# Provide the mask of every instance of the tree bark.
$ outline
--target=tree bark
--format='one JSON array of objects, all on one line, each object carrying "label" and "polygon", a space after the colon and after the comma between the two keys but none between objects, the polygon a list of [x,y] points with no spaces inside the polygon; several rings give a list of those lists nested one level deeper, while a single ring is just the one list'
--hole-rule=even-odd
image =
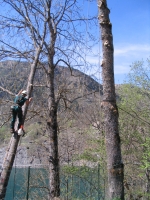
[{"label": "tree bark", "polygon": [[50,186],[49,195],[49,199],[52,200],[60,196],[60,188],[59,169],[59,164],[58,145],[58,135],[57,131],[58,127],[57,120],[57,102],[55,99],[54,80],[54,73],[55,67],[54,62],[55,50],[55,46],[57,35],[57,22],[56,24],[54,19],[53,21],[50,15],[51,2],[50,1],[47,5],[47,10],[49,10],[48,19],[48,25],[50,33],[50,37],[51,39],[49,45],[45,44],[48,52],[48,70],[46,73],[46,77],[48,92],[48,108],[47,115],[48,115],[46,131],[50,141],[49,150],[49,182]]},{"label": "tree bark", "polygon": [[124,166],[122,160],[120,143],[120,139],[118,127],[118,109],[116,103],[115,89],[114,80],[114,73],[113,48],[113,44],[112,29],[111,31],[112,26],[109,19],[109,9],[107,8],[107,4],[106,0],[98,0],[99,16],[99,20],[101,32],[102,43],[103,55],[103,59],[101,64],[102,68],[103,90],[103,100],[101,104],[102,108],[103,108],[105,127],[106,148],[107,156],[108,183],[108,193],[109,199],[119,199],[124,200],[124,183],[123,185],[124,177]]},{"label": "tree bark", "polygon": [[48,92],[48,115],[47,126],[46,130],[50,140],[49,153],[49,174],[50,188],[50,192],[49,196],[50,200],[54,199],[54,197],[59,197],[60,195],[60,188],[59,169],[59,164],[58,147],[58,143],[57,126],[58,128],[57,121],[57,104],[55,100],[54,87],[54,69],[51,65],[49,73],[47,76],[47,85],[49,89]]},{"label": "tree bark", "polygon": [[[0,178],[0,199],[3,200],[5,198],[6,192],[7,187],[11,171],[11,170],[13,166],[14,161],[17,149],[20,138],[20,137],[16,132],[12,137],[9,145],[11,145],[6,153],[2,168],[2,170]],[[38,63],[39,56],[41,51],[41,48],[38,48],[37,50],[35,59],[32,65],[31,64],[31,69],[28,81],[27,88],[27,92],[29,98],[32,92],[33,87],[32,86],[36,68]],[[25,104],[23,111],[23,118],[25,121],[25,119],[27,113],[28,105]]]}]

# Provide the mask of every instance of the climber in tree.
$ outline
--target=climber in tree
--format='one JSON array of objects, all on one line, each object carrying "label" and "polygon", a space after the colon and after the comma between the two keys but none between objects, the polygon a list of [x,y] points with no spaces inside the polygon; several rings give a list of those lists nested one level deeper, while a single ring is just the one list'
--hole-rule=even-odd
[{"label": "climber in tree", "polygon": [[18,131],[21,126],[22,124],[23,126],[22,122],[23,116],[22,109],[22,105],[23,107],[24,103],[29,104],[31,102],[32,98],[27,98],[27,91],[25,90],[20,90],[18,94],[16,96],[14,101],[15,103],[15,105],[11,106],[12,115],[11,128],[11,133],[14,133],[15,132],[14,127],[17,115],[18,117],[18,122],[19,120],[18,127]]}]

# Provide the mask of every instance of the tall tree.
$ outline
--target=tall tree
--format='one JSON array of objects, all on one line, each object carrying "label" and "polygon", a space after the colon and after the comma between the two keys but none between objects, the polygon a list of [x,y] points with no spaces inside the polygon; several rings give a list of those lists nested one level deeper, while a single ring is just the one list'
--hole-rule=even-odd
[{"label": "tall tree", "polygon": [[[85,17],[81,15],[80,4],[75,0],[65,0],[61,1],[47,0],[33,1],[35,0],[15,0],[17,1],[3,0],[2,2],[10,8],[14,12],[10,12],[8,16],[2,16],[1,24],[1,28],[3,28],[3,34],[4,36],[1,41],[2,47],[0,50],[0,54],[1,58],[19,58],[29,60],[35,60],[35,47],[42,43],[43,45],[40,49],[41,54],[39,55],[38,62],[45,73],[47,93],[45,97],[47,101],[46,131],[50,141],[49,150],[49,156],[50,186],[49,198],[59,197],[60,193],[59,168],[58,143],[57,111],[60,98],[66,98],[62,91],[57,95],[55,91],[54,78],[55,69],[58,65],[62,65],[71,69],[72,66],[82,64],[85,62],[84,55],[84,45],[87,45],[83,32],[86,28]],[[6,32],[8,35],[10,37],[6,37]],[[80,25],[80,29],[76,28]],[[13,40],[9,40],[11,36]],[[16,40],[20,42],[16,44]],[[86,47],[87,50],[91,48]],[[16,36],[18,33],[18,39]],[[19,49],[21,45],[22,49]]]},{"label": "tall tree", "polygon": [[109,199],[124,199],[124,187],[123,183],[124,177],[124,166],[122,160],[120,143],[120,139],[118,127],[118,109],[116,103],[115,87],[114,80],[114,71],[113,50],[114,52],[113,45],[112,26],[110,22],[109,16],[110,10],[108,9],[106,0],[98,0],[99,16],[99,21],[100,25],[102,42],[103,54],[103,58],[101,66],[102,66],[103,89],[103,100],[101,104],[103,108],[105,127],[106,141],[107,163],[108,175],[109,195]]},{"label": "tall tree", "polygon": [[[8,182],[11,171],[13,165],[18,144],[20,140],[20,136],[15,133],[12,137],[8,146],[8,153],[7,151],[4,159],[3,166],[0,178],[0,199],[4,199],[5,197]],[[43,34],[41,38],[41,41],[37,41],[36,37],[38,37],[38,36],[34,29],[34,26],[30,25],[28,28],[34,43],[34,49],[32,49],[32,52],[30,52],[32,56],[30,58],[30,55],[27,59],[31,61],[31,66],[29,75],[27,83],[27,93],[28,97],[30,97],[32,93],[33,88],[34,74],[35,76],[36,67],[38,66],[39,58],[42,48],[46,31],[45,27],[46,23],[44,23],[43,30]],[[9,42],[7,44],[3,41],[1,41],[1,43],[6,45],[4,50],[4,46],[1,50],[1,56],[4,58],[11,55],[16,54],[17,57],[22,58],[27,58],[27,51],[25,51],[21,52],[21,50],[16,47],[15,48],[13,43],[11,46]],[[8,24],[10,20],[13,23],[8,25],[5,24],[7,29],[11,29],[16,22],[18,20],[12,18],[8,20]],[[28,105],[25,105],[23,111],[23,123],[24,123],[26,116],[28,108]],[[29,19],[26,20],[25,14],[24,16],[22,12],[22,16],[24,21],[22,21],[22,26],[24,23],[27,27],[28,22],[29,24]],[[19,12],[22,10],[19,10],[16,5],[15,10]],[[19,30],[23,27],[19,27],[15,26],[15,28]],[[6,17],[4,17],[5,20],[0,24],[2,25],[6,19]]]}]

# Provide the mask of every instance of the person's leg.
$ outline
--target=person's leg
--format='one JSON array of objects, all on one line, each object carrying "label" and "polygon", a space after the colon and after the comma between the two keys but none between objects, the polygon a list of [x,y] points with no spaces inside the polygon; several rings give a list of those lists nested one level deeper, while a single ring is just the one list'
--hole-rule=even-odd
[{"label": "person's leg", "polygon": [[12,111],[12,118],[10,126],[11,130],[11,133],[15,132],[14,131],[14,127],[16,119],[17,113],[15,109],[16,108],[12,108],[11,113]]},{"label": "person's leg", "polygon": [[22,115],[22,109],[20,107],[18,110],[18,121],[19,119],[18,126],[18,131],[21,126],[22,124],[23,113]]}]

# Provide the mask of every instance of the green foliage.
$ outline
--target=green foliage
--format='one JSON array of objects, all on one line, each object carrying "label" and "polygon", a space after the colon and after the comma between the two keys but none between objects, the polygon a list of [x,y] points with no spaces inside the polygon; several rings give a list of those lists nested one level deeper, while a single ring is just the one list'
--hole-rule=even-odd
[{"label": "green foliage", "polygon": [[146,138],[145,141],[146,142],[141,145],[144,147],[144,150],[141,161],[142,162],[141,167],[141,169],[147,170],[145,169],[150,169],[150,138]]},{"label": "green foliage", "polygon": [[94,167],[94,169],[89,167],[84,166],[78,167],[80,166],[72,166],[66,165],[68,166],[64,166],[63,169],[62,167],[63,173],[67,174],[78,175],[80,174],[80,176],[85,177],[89,175],[89,172],[94,173],[95,169]]},{"label": "green foliage", "polygon": [[129,185],[130,191],[133,197],[137,198],[137,195],[146,196],[145,192],[142,188],[146,188],[147,181],[146,176],[146,171],[150,166],[150,159],[149,161],[150,153],[150,141],[149,137],[150,129],[150,112],[149,108],[150,92],[149,93],[150,85],[150,79],[149,77],[150,73],[149,66],[150,62],[148,59],[148,67],[145,67],[145,63],[143,61],[134,63],[131,67],[131,72],[128,78],[128,83],[123,85],[118,89],[119,97],[118,105],[119,109],[119,121],[121,140],[122,146],[123,158],[125,165],[125,179]]},{"label": "green foliage", "polygon": [[80,155],[80,159],[84,159],[88,161],[95,162],[97,162],[98,159],[97,158],[93,153],[88,150],[87,150],[82,154]]},{"label": "green foliage", "polygon": [[131,67],[131,72],[128,77],[129,82],[133,85],[137,85],[136,86],[145,90],[149,91],[150,87],[150,61],[148,58],[146,62],[142,61],[138,61],[134,63]]}]

